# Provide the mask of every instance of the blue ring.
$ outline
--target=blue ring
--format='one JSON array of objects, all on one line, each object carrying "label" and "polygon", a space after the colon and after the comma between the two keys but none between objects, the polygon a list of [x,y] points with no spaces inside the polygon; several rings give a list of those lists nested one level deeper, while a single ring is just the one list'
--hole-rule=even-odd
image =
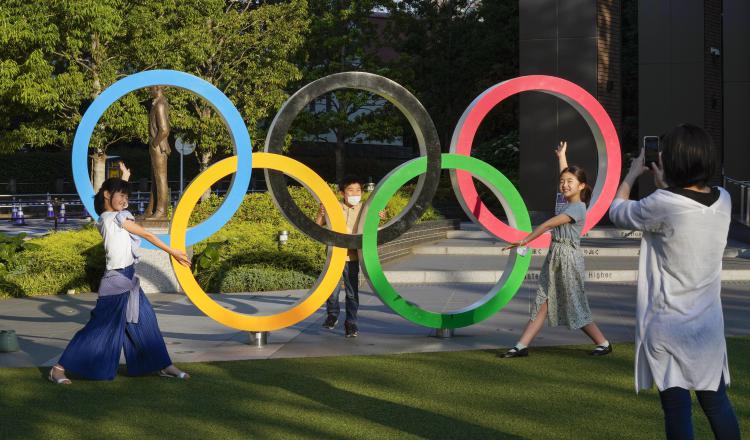
[{"label": "blue ring", "polygon": [[[239,166],[223,203],[215,213],[201,223],[189,229],[186,234],[186,245],[190,246],[210,236],[224,226],[239,208],[249,187],[252,169],[252,151],[251,140],[246,126],[239,112],[227,96],[208,82],[188,73],[171,70],[153,70],[138,73],[128,76],[114,83],[101,93],[91,104],[80,121],[74,139],[72,151],[72,164],[74,183],[84,206],[94,220],[98,219],[94,206],[94,193],[88,174],[88,150],[91,136],[98,121],[107,108],[128,92],[156,85],[173,86],[188,90],[207,100],[219,114],[229,129]],[[159,238],[169,245],[169,234],[159,234]],[[143,247],[149,249],[158,249],[150,243],[143,241]]]}]

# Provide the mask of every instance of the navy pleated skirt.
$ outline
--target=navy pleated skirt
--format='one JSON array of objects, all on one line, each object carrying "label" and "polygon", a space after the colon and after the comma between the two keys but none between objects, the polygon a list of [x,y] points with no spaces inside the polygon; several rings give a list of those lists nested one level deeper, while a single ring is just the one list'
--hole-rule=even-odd
[{"label": "navy pleated skirt", "polygon": [[[73,338],[66,348],[59,361],[66,371],[90,380],[113,380],[116,374],[122,350],[124,349],[128,374],[134,376],[147,374],[163,369],[172,364],[165,345],[154,311],[141,288],[140,295],[139,318],[137,324],[127,323],[126,314],[129,292],[116,295],[99,297],[93,310],[89,321]],[[135,275],[134,265],[117,270],[132,280]]]}]

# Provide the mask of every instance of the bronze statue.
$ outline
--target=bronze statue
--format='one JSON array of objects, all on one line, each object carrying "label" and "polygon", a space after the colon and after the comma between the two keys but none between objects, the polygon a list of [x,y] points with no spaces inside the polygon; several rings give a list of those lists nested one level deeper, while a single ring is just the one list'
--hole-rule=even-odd
[{"label": "bronze statue", "polygon": [[149,117],[149,149],[151,161],[152,175],[151,193],[148,206],[145,212],[147,220],[166,220],[170,201],[170,192],[167,177],[167,161],[171,151],[168,138],[170,132],[169,115],[169,104],[163,93],[163,86],[155,86],[150,88],[153,99]]}]

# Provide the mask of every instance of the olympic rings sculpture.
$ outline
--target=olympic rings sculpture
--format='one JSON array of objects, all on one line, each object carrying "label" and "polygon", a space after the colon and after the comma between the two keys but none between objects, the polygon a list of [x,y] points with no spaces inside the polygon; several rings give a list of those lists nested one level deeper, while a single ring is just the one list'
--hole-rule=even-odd
[{"label": "olympic rings sculpture", "polygon": [[[113,84],[94,101],[84,115],[75,135],[72,154],[74,181],[85,207],[97,219],[93,206],[93,189],[88,178],[86,155],[91,135],[99,118],[111,104],[128,92],[155,85],[175,86],[192,91],[209,101],[229,128],[236,155],[216,163],[197,176],[187,187],[174,212],[168,236],[159,237],[180,251],[218,231],[239,207],[247,190],[253,168],[264,168],[270,195],[286,219],[308,236],[329,246],[327,265],[310,292],[289,309],[272,315],[245,315],[224,308],[206,294],[188,269],[170,258],[177,279],[191,301],[209,317],[229,327],[249,331],[273,331],[296,324],[313,314],[338,286],[348,249],[359,249],[360,260],[368,282],[384,303],[401,316],[419,325],[434,328],[459,328],[477,323],[500,311],[513,297],[521,286],[530,265],[531,254],[521,255],[512,250],[501,279],[480,300],[462,309],[446,313],[430,312],[406,301],[387,280],[379,260],[377,245],[394,239],[409,229],[424,212],[436,191],[441,170],[448,169],[460,204],[468,216],[493,236],[508,241],[516,241],[532,231],[529,215],[521,196],[511,182],[499,171],[483,161],[470,157],[471,145],[478,126],[490,110],[508,96],[525,91],[540,91],[560,97],[577,109],[592,129],[599,156],[599,171],[584,232],[590,230],[602,217],[613,198],[620,173],[620,146],[614,127],[606,112],[594,97],[577,85],[556,77],[536,75],[516,78],[495,85],[476,98],[463,115],[454,132],[449,154],[442,154],[434,123],[418,100],[402,86],[384,77],[364,72],[349,72],[332,75],[310,83],[291,96],[281,107],[270,127],[264,152],[253,153],[248,132],[238,111],[224,94],[207,82],[185,72],[158,70],[134,74]],[[328,92],[344,88],[352,88],[372,92],[392,102],[405,116],[415,131],[421,155],[397,167],[380,181],[364,206],[358,234],[347,234],[344,219],[335,194],[322,178],[304,164],[280,154],[283,141],[295,117],[314,99]],[[202,193],[218,180],[232,174],[233,178],[229,192],[219,209],[201,224],[188,228],[190,215]],[[294,178],[316,196],[324,207],[330,229],[321,228],[304,215],[289,196],[284,175]],[[405,210],[380,229],[378,214],[399,188],[416,176],[418,180],[415,192]],[[508,226],[490,213],[478,197],[471,177],[481,180],[500,201],[508,217]],[[548,235],[530,243],[535,247],[545,247],[550,244]]]}]

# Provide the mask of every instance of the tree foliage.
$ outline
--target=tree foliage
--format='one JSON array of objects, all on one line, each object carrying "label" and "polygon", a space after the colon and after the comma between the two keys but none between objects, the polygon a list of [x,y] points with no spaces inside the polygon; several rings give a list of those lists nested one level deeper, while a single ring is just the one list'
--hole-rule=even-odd
[{"label": "tree foliage", "polygon": [[[302,43],[309,23],[306,0],[268,1],[204,0],[200,2],[181,0],[146,1],[130,0],[43,0],[39,1],[9,0],[0,5],[0,43],[4,48],[0,60],[0,152],[10,152],[25,148],[51,147],[69,150],[76,129],[86,108],[105,88],[126,75],[149,69],[174,69],[189,72],[211,83],[228,96],[241,113],[256,144],[262,135],[263,123],[285,99],[287,84],[302,77],[292,58]],[[230,152],[231,146],[226,126],[210,105],[193,93],[177,89],[168,89],[166,95],[171,104],[173,133],[197,144],[197,157],[205,168],[217,153]],[[120,142],[147,143],[150,99],[146,91],[136,91],[126,95],[109,108],[98,123],[90,144],[94,153],[103,156],[108,146]]]},{"label": "tree foliage", "polygon": [[[476,1],[472,0],[429,1],[425,0],[402,0],[391,4],[392,16],[386,37],[399,56],[390,66],[395,79],[410,86],[429,112],[437,127],[444,150],[448,146],[455,126],[464,110],[485,89],[499,82],[518,76],[518,1],[510,0]],[[487,139],[504,135],[518,127],[517,99],[509,99],[482,124],[483,130],[479,135]]]},{"label": "tree foliage", "polygon": [[[0,8],[0,44],[4,48],[0,65],[0,148],[4,153],[26,147],[32,148],[50,146],[61,148],[70,147],[75,130],[86,108],[104,89],[122,76],[126,70],[126,55],[127,25],[123,11],[123,0],[104,1],[98,0],[55,1],[50,0],[34,2],[10,0]],[[142,107],[135,96],[129,95],[117,102],[103,115],[92,136],[91,147],[98,153],[103,153],[109,145],[122,140],[143,139],[147,133]]]},{"label": "tree foliage", "polygon": [[[390,72],[377,51],[386,45],[373,20],[373,11],[389,3],[376,0],[310,0],[310,12],[315,18],[311,23],[311,29],[302,50],[299,63],[303,68],[305,83],[339,72],[362,71],[389,76]],[[392,141],[403,133],[404,118],[399,115],[395,107],[380,97],[368,92],[342,88],[321,97],[313,104],[314,108],[300,114],[294,124],[294,133],[299,138],[313,138],[319,141],[329,141],[334,144],[336,163],[336,181],[342,180],[345,173],[344,149],[349,145],[368,141]]]}]

